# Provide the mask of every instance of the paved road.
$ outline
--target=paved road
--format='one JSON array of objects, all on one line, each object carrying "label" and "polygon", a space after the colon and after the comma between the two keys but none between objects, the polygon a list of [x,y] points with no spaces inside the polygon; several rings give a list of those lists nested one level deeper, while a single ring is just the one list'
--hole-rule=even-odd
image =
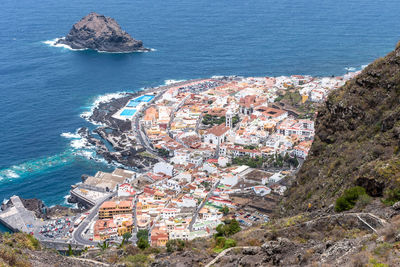
[{"label": "paved road", "polygon": [[90,246],[99,244],[98,243],[98,242],[87,240],[82,237],[82,233],[97,214],[100,207],[103,202],[108,200],[115,196],[118,193],[116,192],[113,193],[105,197],[94,206],[91,210],[89,215],[82,221],[78,227],[74,230],[72,238],[72,243],[76,243],[84,245],[88,245]]},{"label": "paved road", "polygon": [[[159,161],[164,162],[166,161],[162,158],[152,149],[147,141],[146,137],[143,137],[144,133],[142,131],[140,123],[140,116],[136,116],[135,119],[135,128],[136,136],[141,145],[145,148],[147,152],[151,154],[159,160]],[[145,110],[144,108],[143,113]]]},{"label": "paved road", "polygon": [[192,231],[192,228],[197,218],[198,214],[199,211],[203,208],[205,204],[208,200],[213,194],[213,192],[217,186],[218,186],[220,182],[218,181],[212,188],[204,200],[195,212],[189,225],[189,230]]}]

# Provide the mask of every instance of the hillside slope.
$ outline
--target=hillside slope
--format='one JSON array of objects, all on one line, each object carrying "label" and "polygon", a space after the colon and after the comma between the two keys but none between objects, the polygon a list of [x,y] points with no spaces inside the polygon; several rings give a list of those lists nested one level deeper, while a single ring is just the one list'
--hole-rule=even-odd
[{"label": "hillside slope", "polygon": [[295,184],[288,192],[285,204],[288,209],[293,211],[306,209],[310,203],[312,208],[319,208],[328,207],[346,189],[355,185],[360,185],[366,188],[368,194],[377,197],[385,195],[389,192],[400,188],[400,156],[399,152],[400,118],[400,43],[395,50],[383,58],[378,59],[363,70],[361,74],[345,84],[341,89],[333,92],[318,113],[316,123],[316,136],[309,155],[298,174]]}]

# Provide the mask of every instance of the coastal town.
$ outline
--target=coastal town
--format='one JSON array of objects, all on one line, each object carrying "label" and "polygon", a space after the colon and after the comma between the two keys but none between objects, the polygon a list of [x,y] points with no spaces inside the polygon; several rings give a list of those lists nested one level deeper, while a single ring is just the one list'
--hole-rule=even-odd
[{"label": "coastal town", "polygon": [[235,219],[244,228],[268,222],[270,214],[287,188],[288,179],[294,175],[308,154],[314,138],[314,122],[317,106],[325,101],[329,93],[359,73],[355,72],[338,77],[315,77],[298,75],[277,77],[215,77],[181,82],[156,88],[131,96],[125,96],[118,108],[110,109],[107,118],[97,132],[100,138],[96,139],[87,131],[81,131],[84,137],[112,162],[126,163],[128,157],[148,159],[148,163],[140,167],[124,165],[111,172],[99,171],[92,175],[82,175],[82,182],[71,187],[69,201],[76,204],[84,210],[68,216],[56,217],[44,220],[36,216],[34,212],[25,207],[18,196],[14,196],[1,208],[0,221],[12,230],[30,233],[43,242],[84,247],[93,247],[103,242],[120,243],[128,239],[134,243],[139,242],[137,233],[145,233],[146,242],[153,247],[165,247],[170,240],[190,240],[212,236],[218,227],[226,218]]}]

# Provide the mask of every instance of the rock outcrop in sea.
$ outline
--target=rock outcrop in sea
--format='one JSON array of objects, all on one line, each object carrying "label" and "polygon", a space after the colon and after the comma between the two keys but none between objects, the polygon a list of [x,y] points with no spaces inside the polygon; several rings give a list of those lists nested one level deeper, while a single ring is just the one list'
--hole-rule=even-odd
[{"label": "rock outcrop in sea", "polygon": [[69,46],[73,49],[90,49],[105,52],[137,52],[150,51],[150,49],[144,47],[142,41],[132,38],[127,32],[123,31],[118,23],[112,18],[92,12],[83,18],[74,25],[66,37],[58,40],[56,44],[64,44]]}]

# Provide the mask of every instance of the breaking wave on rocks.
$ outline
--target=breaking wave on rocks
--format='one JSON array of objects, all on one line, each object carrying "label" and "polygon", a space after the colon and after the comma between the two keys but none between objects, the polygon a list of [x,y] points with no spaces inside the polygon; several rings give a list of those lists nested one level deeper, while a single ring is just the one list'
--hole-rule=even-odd
[{"label": "breaking wave on rocks", "polygon": [[128,52],[113,52],[105,51],[95,50],[99,53],[116,54],[121,54],[138,53],[144,53],[157,51],[156,49],[152,48],[148,48],[148,50],[139,50]]},{"label": "breaking wave on rocks", "polygon": [[86,49],[74,49],[69,46],[65,44],[58,44],[57,42],[62,39],[64,39],[64,37],[60,38],[56,38],[51,40],[49,40],[41,42],[51,47],[55,47],[67,49],[73,51],[79,51],[88,50]]},{"label": "breaking wave on rocks", "polygon": [[79,207],[78,208],[78,203],[70,203],[69,204],[68,199],[71,195],[67,194],[69,195],[66,195],[62,198],[64,198],[63,204],[66,206],[70,207],[74,209],[78,209]]},{"label": "breaking wave on rocks", "polygon": [[[75,49],[69,46],[69,45],[57,43],[60,40],[65,39],[65,37],[60,37],[62,38],[57,38],[50,40],[43,41],[42,43],[47,45],[51,47],[54,47],[67,49],[73,51],[79,51],[90,50],[87,48],[79,49]],[[97,51],[99,53],[119,54],[136,53],[144,53],[157,51],[156,49],[152,48],[148,48],[148,50],[140,50],[129,52],[117,52],[99,51],[95,50],[93,51]]]},{"label": "breaking wave on rocks", "polygon": [[348,72],[353,72],[360,71],[367,67],[369,65],[367,64],[363,65],[362,65],[358,67],[345,67],[344,69]]},{"label": "breaking wave on rocks", "polygon": [[117,92],[115,93],[111,93],[97,96],[94,100],[91,105],[85,108],[87,110],[86,111],[80,114],[80,117],[92,123],[93,124],[101,126],[102,124],[97,123],[90,120],[91,115],[92,117],[93,112],[100,104],[109,102],[110,101],[113,99],[115,99],[123,97],[128,93],[126,92]]},{"label": "breaking wave on rocks", "polygon": [[180,80],[168,79],[170,80],[165,80],[164,84],[168,86],[169,85],[174,85],[172,84],[183,82],[187,80]]}]

